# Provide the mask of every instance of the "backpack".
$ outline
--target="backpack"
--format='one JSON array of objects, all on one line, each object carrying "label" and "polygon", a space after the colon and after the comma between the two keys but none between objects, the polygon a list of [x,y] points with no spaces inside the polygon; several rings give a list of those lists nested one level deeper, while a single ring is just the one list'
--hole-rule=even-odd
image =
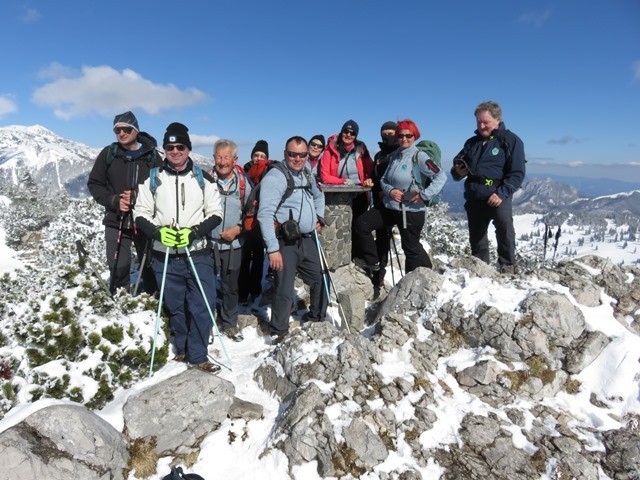
[{"label": "backpack", "polygon": [[[429,160],[426,161],[428,168],[437,174],[441,169],[441,151],[438,145],[434,142],[430,140],[424,140],[416,143],[417,150],[424,152],[429,156]],[[431,183],[431,179],[429,178],[422,179],[422,175],[420,171],[421,164],[420,166],[418,159],[419,151],[414,154],[412,161],[414,166],[410,172],[415,183],[423,188],[427,188]],[[441,194],[439,193],[432,197],[427,206],[431,206],[440,203],[441,199]],[[419,177],[422,181],[417,181]]]},{"label": "backpack", "polygon": [[[292,194],[295,189],[306,189],[310,190],[313,182],[311,174],[305,165],[302,171],[307,180],[307,185],[303,186],[295,186],[293,177],[291,173],[284,163],[280,161],[272,161],[262,175],[262,179],[271,169],[277,169],[283,173],[287,181],[287,187],[276,209],[276,212],[285,200]],[[257,215],[259,207],[259,193],[262,182],[260,182],[252,189],[248,197],[243,210],[243,227],[245,231],[250,231],[254,229],[258,223],[257,219]]]},{"label": "backpack", "polygon": [[[149,175],[150,183],[150,188],[151,194],[155,196],[157,188],[161,183],[159,176],[160,167],[153,167],[150,171],[150,177]],[[193,163],[193,172],[195,176],[202,191],[204,192],[205,187],[205,183],[203,173],[200,167]]]},{"label": "backpack", "polygon": [[[242,206],[244,206],[245,200],[246,187],[247,175],[242,167],[236,164],[234,166],[234,170],[239,181],[238,189],[239,193],[239,198]],[[216,183],[218,179],[217,174],[213,168],[208,171],[208,172],[213,178]]]}]

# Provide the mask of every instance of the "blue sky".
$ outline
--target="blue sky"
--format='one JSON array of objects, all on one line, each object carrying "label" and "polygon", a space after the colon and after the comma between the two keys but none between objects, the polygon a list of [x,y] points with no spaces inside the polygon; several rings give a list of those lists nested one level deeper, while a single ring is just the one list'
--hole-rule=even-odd
[{"label": "blue sky", "polygon": [[[472,111],[480,101],[492,99],[502,104],[505,124],[523,139],[530,169],[579,163],[606,176],[615,173],[640,184],[640,2],[633,0],[612,2],[499,0],[493,2],[449,1],[445,2],[352,0],[314,2],[300,1],[186,0],[182,2],[160,0],[119,2],[3,0],[0,9],[4,23],[0,33],[4,62],[0,85],[0,125],[42,125],[63,136],[98,148],[114,140],[111,129],[114,114],[133,109],[144,129],[161,141],[166,125],[177,120],[189,126],[199,153],[210,155],[212,140],[222,136],[239,142],[241,161],[246,161],[253,143],[262,137],[269,142],[271,158],[281,158],[284,140],[292,135],[335,134],[346,120],[355,119],[360,125],[360,138],[375,152],[381,124],[387,120],[414,119],[426,137],[440,143],[447,165],[476,127]],[[614,165],[636,163],[635,168]]]}]

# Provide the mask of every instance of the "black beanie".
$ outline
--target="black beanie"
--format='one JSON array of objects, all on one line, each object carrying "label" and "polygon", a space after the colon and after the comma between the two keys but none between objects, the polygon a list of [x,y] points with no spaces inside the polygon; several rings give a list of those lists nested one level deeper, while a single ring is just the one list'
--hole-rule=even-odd
[{"label": "black beanie", "polygon": [[382,125],[380,130],[381,132],[385,130],[392,130],[396,131],[397,129],[397,123],[396,123],[392,121],[387,121]]},{"label": "black beanie", "polygon": [[309,143],[313,142],[313,140],[318,140],[322,143],[323,149],[326,145],[325,137],[323,135],[319,134],[318,135],[314,135],[309,141]]},{"label": "black beanie", "polygon": [[260,141],[257,141],[251,152],[251,156],[252,156],[257,152],[261,152],[265,154],[266,154],[267,158],[269,158],[269,154],[268,145],[267,141],[263,140],[258,140]]},{"label": "black beanie", "polygon": [[116,115],[113,122],[113,126],[116,127],[117,125],[122,126],[128,126],[134,128],[138,132],[140,132],[138,122],[135,116],[130,110],[126,112],[121,114]]},{"label": "black beanie", "polygon": [[166,130],[163,140],[163,146],[171,143],[175,143],[182,144],[188,147],[189,150],[192,150],[192,145],[188,133],[188,128],[184,125],[178,122],[174,122],[169,125]]},{"label": "black beanie", "polygon": [[359,131],[359,127],[357,123],[353,120],[348,120],[342,127],[341,132],[343,132],[346,130],[352,130],[357,138]]}]

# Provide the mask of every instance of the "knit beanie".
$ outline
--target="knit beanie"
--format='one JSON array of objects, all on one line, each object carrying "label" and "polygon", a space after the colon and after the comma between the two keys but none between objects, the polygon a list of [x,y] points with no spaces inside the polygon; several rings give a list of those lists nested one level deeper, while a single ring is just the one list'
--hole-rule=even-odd
[{"label": "knit beanie", "polygon": [[126,112],[121,114],[116,115],[113,122],[113,127],[120,126],[126,126],[134,128],[138,132],[140,132],[138,122],[135,116],[130,110]]},{"label": "knit beanie", "polygon": [[267,158],[269,158],[269,154],[268,145],[267,141],[263,140],[258,140],[260,141],[257,141],[251,152],[251,156],[252,156],[257,152],[261,152],[265,154]]},{"label": "knit beanie", "polygon": [[397,129],[397,123],[396,123],[392,121],[387,121],[382,125],[380,130],[381,132],[385,130],[392,130],[396,131]]},{"label": "knit beanie", "polygon": [[163,146],[172,143],[176,143],[185,145],[190,150],[192,150],[192,147],[189,135],[188,134],[188,128],[184,125],[178,122],[174,122],[169,125],[166,130],[163,140]]},{"label": "knit beanie", "polygon": [[325,137],[323,135],[319,134],[318,135],[314,135],[309,141],[309,143],[314,142],[312,141],[317,140],[321,142],[323,147],[323,149],[326,145]]},{"label": "knit beanie", "polygon": [[355,136],[357,137],[359,132],[359,127],[357,123],[353,120],[348,120],[342,127],[341,132],[344,132],[345,130],[349,130],[353,131]]}]

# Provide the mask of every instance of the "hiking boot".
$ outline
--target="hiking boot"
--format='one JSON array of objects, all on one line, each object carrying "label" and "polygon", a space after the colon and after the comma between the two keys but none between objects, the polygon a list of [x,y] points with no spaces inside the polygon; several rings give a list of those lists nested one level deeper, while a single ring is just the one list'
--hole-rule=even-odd
[{"label": "hiking boot", "polygon": [[186,362],[186,355],[184,354],[176,354],[173,359],[174,361],[178,362],[182,362],[182,363]]},{"label": "hiking boot", "polygon": [[312,317],[310,312],[306,312],[302,317],[301,319],[301,323],[316,322],[322,321],[318,318],[314,317]]},{"label": "hiking boot", "polygon": [[205,361],[201,363],[193,366],[194,367],[202,371],[209,373],[216,374],[216,373],[220,372],[221,368],[218,364],[214,364],[208,361]]},{"label": "hiking boot", "polygon": [[499,268],[499,272],[502,274],[509,275],[514,275],[516,272],[515,265],[501,265]]},{"label": "hiking boot", "polygon": [[240,342],[244,340],[244,338],[240,330],[236,325],[235,327],[231,327],[223,328],[222,333],[231,340],[235,342]]},{"label": "hiking boot", "polygon": [[380,264],[378,263],[370,265],[365,262],[365,260],[357,257],[354,257],[352,260],[355,265],[359,268],[365,271],[366,274],[369,275],[373,272],[377,272],[380,271]]},{"label": "hiking boot", "polygon": [[284,340],[288,334],[288,330],[284,332],[278,333],[272,333],[270,336],[271,341],[271,345],[277,345],[284,341]]}]

